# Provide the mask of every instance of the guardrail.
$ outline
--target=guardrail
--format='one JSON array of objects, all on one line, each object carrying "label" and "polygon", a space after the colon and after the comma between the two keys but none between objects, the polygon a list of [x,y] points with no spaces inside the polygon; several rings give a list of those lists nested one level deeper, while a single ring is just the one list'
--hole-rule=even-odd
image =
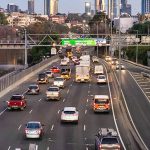
[{"label": "guardrail", "polygon": [[14,74],[10,74],[0,79],[0,97],[1,97],[17,86],[25,81],[31,77],[39,72],[43,69],[47,67],[54,62],[59,60],[58,56],[54,56],[52,57],[47,59],[33,66],[21,71],[21,72]]}]

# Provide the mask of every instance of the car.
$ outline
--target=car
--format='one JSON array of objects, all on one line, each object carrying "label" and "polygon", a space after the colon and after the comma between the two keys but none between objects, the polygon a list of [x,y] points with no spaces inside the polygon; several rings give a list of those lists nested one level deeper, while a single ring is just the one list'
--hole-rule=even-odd
[{"label": "car", "polygon": [[38,138],[39,139],[40,137],[41,139],[44,133],[43,124],[42,126],[41,122],[37,121],[31,121],[27,123],[25,129],[25,137],[28,138]]},{"label": "car", "polygon": [[59,67],[53,66],[52,66],[50,70],[51,72],[56,73],[60,73],[60,71]]},{"label": "car", "polygon": [[111,57],[110,56],[106,56],[105,59],[105,61],[110,62],[111,61]]},{"label": "car", "polygon": [[97,77],[97,81],[98,85],[100,83],[107,83],[106,76],[104,75],[98,75]]},{"label": "car", "polygon": [[45,72],[48,77],[49,78],[53,78],[54,76],[53,72],[51,71],[47,71]]},{"label": "car", "polygon": [[[120,67],[122,71],[123,69],[124,71],[125,67],[121,62]],[[119,70],[119,64],[116,65],[116,70]]]},{"label": "car", "polygon": [[24,108],[25,108],[27,104],[26,100],[24,96],[19,94],[14,94],[16,95],[12,95],[9,101],[7,101],[7,109],[9,110],[13,109],[17,109],[24,110]]},{"label": "car", "polygon": [[121,148],[121,144],[120,144],[118,135],[116,131],[112,128],[100,128],[98,132],[95,137],[95,150],[120,150]]},{"label": "car", "polygon": [[97,56],[93,56],[92,59],[93,63],[98,63],[99,62],[99,58]]},{"label": "car", "polygon": [[75,107],[64,107],[63,111],[62,109],[61,118],[61,122],[73,122],[78,123],[79,117],[79,113]]},{"label": "car", "polygon": [[27,94],[39,94],[40,89],[38,84],[30,84],[28,87]]},{"label": "car", "polygon": [[37,81],[39,84],[43,83],[47,84],[45,83],[49,83],[49,80],[47,74],[45,72],[43,73],[38,74],[38,78]]},{"label": "car", "polygon": [[117,65],[118,63],[118,62],[117,58],[112,58],[111,61],[111,65]]},{"label": "car", "polygon": [[59,88],[64,88],[65,86],[65,82],[66,80],[62,77],[58,77],[54,78],[54,80],[53,85],[56,86],[61,87]]},{"label": "car", "polygon": [[61,77],[65,79],[66,80],[70,79],[71,77],[71,69],[69,68],[62,68],[61,71]]},{"label": "car", "polygon": [[109,112],[111,108],[110,104],[110,100],[108,95],[94,95],[93,102],[93,111],[96,112]]},{"label": "car", "polygon": [[68,65],[68,61],[65,59],[61,59],[60,65],[63,66],[67,66]]},{"label": "car", "polygon": [[54,99],[59,100],[61,99],[61,96],[59,87],[53,86],[52,86],[48,88],[46,92],[46,99],[49,100],[56,100]]}]

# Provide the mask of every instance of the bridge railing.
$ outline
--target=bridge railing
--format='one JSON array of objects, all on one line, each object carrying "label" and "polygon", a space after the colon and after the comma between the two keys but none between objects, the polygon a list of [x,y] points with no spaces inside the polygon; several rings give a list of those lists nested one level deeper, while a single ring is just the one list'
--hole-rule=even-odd
[{"label": "bridge railing", "polygon": [[11,73],[1,78],[0,79],[0,97],[2,96],[11,90],[16,87],[21,83],[25,81],[34,75],[39,72],[43,69],[47,67],[51,64],[59,59],[58,56],[54,56],[52,57],[47,59],[33,66],[21,71],[18,73],[12,73],[11,75]]}]

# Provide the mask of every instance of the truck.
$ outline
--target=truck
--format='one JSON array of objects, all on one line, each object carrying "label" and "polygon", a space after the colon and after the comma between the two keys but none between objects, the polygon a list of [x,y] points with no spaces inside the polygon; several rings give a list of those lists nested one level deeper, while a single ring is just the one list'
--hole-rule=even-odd
[{"label": "truck", "polygon": [[75,72],[75,81],[78,82],[89,82],[90,80],[90,72],[89,65],[83,64],[79,64],[81,65],[76,65]]},{"label": "truck", "polygon": [[104,70],[102,65],[95,65],[94,70],[94,74],[104,74]]}]

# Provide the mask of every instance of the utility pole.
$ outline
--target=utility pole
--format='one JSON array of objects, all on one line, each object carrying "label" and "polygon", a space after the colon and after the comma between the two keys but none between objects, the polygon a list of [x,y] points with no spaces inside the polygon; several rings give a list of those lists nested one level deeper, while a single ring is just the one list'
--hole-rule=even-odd
[{"label": "utility pole", "polygon": [[[97,23],[97,41],[98,39],[98,21]],[[97,58],[98,56],[98,41],[97,43]]]},{"label": "utility pole", "polygon": [[27,68],[28,67],[27,56],[27,34],[26,29],[24,29],[25,37],[25,58],[24,67]]}]

